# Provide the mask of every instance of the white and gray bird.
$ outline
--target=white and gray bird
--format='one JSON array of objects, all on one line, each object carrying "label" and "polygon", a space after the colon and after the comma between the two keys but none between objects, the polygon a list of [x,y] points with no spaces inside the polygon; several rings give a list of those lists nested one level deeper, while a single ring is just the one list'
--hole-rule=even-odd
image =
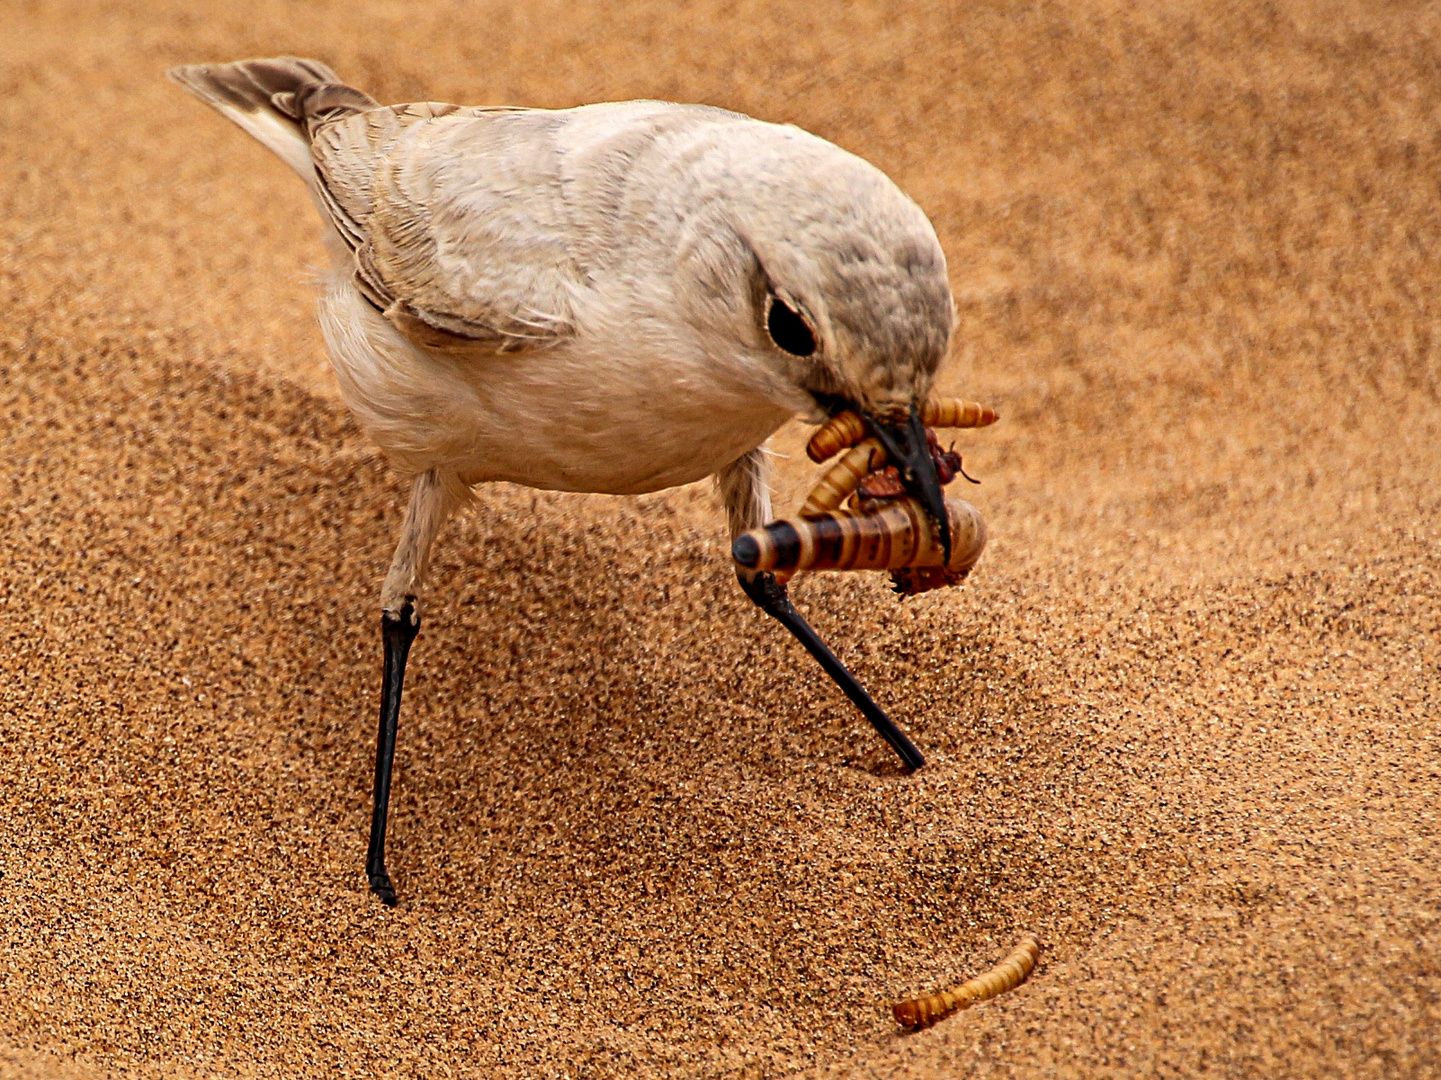
[{"label": "white and gray bird", "polygon": [[[406,655],[419,626],[418,600],[433,539],[478,483],[501,480],[548,490],[626,494],[648,492],[715,476],[733,537],[770,519],[765,439],[794,415],[817,422],[844,407],[860,410],[900,466],[907,486],[945,529],[940,490],[918,415],[949,342],[955,315],[942,248],[926,215],[877,168],[811,133],[708,107],[639,100],[551,110],[423,103],[383,106],[315,60],[280,58],[174,68],[170,77],[269,147],[304,180],[323,221],[332,263],[318,313],[342,396],[364,430],[413,484],[402,532],[381,596],[385,662],[368,873],[371,888],[388,904],[396,899],[382,860],[391,767]],[[799,616],[771,576],[740,573],[747,595],[791,630],[914,768],[924,760]]]}]

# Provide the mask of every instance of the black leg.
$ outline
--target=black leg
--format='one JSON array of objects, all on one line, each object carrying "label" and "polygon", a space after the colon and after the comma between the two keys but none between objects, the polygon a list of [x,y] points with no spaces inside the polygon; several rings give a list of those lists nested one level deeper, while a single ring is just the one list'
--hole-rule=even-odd
[{"label": "black leg", "polygon": [[406,599],[398,616],[383,612],[381,622],[384,651],[383,683],[376,756],[372,820],[366,870],[370,888],[387,906],[395,906],[398,900],[383,863],[389,796],[405,667],[410,647],[420,628],[411,600]]},{"label": "black leg", "polygon": [[908,738],[890,719],[797,611],[789,599],[785,586],[778,583],[771,573],[759,573],[750,580],[738,575],[743,590],[761,608],[780,622],[812,655],[848,697],[896,751],[910,770],[920,769],[925,763],[924,757]]}]

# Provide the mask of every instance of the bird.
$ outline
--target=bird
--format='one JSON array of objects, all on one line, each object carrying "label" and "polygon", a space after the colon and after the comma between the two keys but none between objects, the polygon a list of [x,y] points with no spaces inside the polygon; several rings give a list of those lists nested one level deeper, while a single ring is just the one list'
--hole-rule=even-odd
[{"label": "bird", "polygon": [[[321,218],[329,260],[317,312],[341,396],[361,428],[411,486],[397,544],[380,592],[383,667],[366,875],[370,890],[388,907],[398,901],[384,858],[391,779],[407,657],[420,626],[421,592],[436,534],[483,483],[503,481],[551,491],[640,494],[714,477],[732,540],[771,519],[767,439],[792,417],[817,424],[848,409],[863,417],[950,548],[948,519],[920,414],[957,322],[944,252],[927,214],[876,166],[807,131],[710,106],[639,100],[550,109],[426,102],[383,105],[320,61],[287,56],[175,67],[169,77],[268,147],[302,179]],[[913,770],[925,759],[796,610],[783,583],[737,565],[738,583],[752,601],[794,635]]]}]

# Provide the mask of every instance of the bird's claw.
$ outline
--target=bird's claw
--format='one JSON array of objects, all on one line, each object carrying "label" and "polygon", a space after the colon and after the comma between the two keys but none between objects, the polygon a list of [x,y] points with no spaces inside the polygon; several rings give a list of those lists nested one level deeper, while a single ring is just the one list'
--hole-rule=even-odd
[{"label": "bird's claw", "polygon": [[369,890],[376,895],[382,903],[389,907],[397,907],[398,900],[397,895],[386,872],[382,870],[378,873],[368,873]]}]

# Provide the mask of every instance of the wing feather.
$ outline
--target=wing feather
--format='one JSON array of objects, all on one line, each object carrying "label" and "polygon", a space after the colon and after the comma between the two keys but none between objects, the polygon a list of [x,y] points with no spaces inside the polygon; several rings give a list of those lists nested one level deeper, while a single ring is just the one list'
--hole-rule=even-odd
[{"label": "wing feather", "polygon": [[565,212],[559,184],[559,158],[552,137],[556,114],[542,110],[461,107],[429,102],[373,109],[342,117],[313,132],[312,148],[321,196],[343,238],[355,250],[357,285],[400,331],[425,348],[467,356],[554,343],[573,332],[572,304],[581,280],[565,239]]}]

